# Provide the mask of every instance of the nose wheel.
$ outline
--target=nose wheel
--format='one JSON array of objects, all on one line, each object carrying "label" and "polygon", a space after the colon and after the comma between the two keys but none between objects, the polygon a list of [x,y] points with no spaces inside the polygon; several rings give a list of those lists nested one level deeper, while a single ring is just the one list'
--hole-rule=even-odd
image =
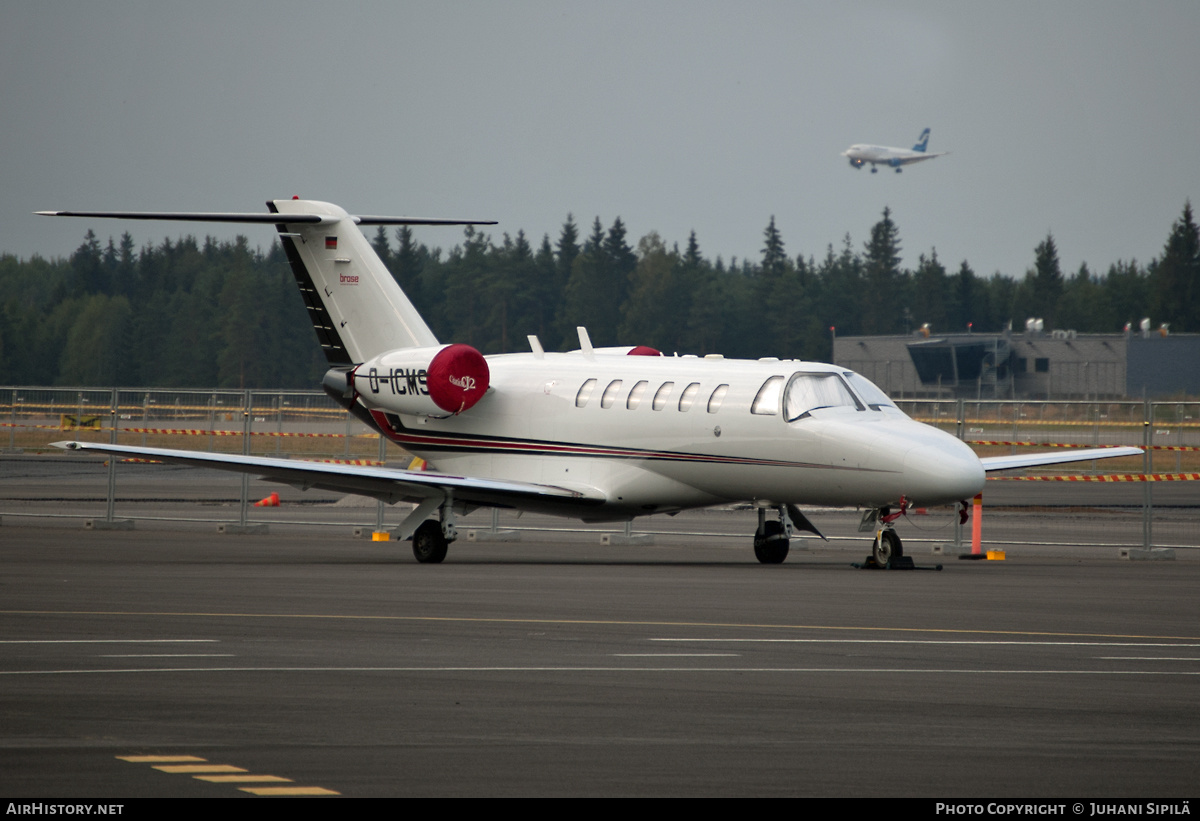
[{"label": "nose wheel", "polygon": [[887,568],[894,560],[904,557],[901,539],[895,531],[889,528],[885,528],[879,532],[873,545],[872,554],[877,565]]}]

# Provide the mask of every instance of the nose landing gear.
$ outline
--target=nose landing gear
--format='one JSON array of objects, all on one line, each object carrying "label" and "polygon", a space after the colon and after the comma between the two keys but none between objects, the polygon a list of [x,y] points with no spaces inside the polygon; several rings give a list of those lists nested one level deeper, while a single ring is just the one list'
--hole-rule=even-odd
[{"label": "nose landing gear", "polygon": [[872,557],[878,566],[887,568],[895,561],[904,557],[902,543],[900,537],[889,525],[878,532],[872,548]]},{"label": "nose landing gear", "polygon": [[902,541],[894,529],[893,522],[906,513],[907,502],[902,498],[899,512],[892,513],[889,507],[866,510],[859,525],[859,532],[874,532],[875,537],[872,546],[872,552],[865,566],[883,569],[912,569],[914,566],[911,558],[904,556]]}]

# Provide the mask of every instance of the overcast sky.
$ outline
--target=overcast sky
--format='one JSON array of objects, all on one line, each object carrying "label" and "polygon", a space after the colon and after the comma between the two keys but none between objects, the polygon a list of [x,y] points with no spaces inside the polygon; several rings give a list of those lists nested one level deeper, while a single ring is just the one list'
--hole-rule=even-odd
[{"label": "overcast sky", "polygon": [[[705,257],[760,257],[764,228],[773,214],[790,255],[821,256],[848,233],[859,250],[887,205],[898,223],[906,267],[933,248],[950,269],[966,258],[979,274],[1024,275],[1036,244],[1053,232],[1065,270],[1157,256],[1188,198],[1200,206],[1200,114],[1195,87],[1200,75],[1200,2],[645,2],[309,2],[302,0],[176,3],[0,0],[0,253],[68,255],[92,226],[103,239],[129,229],[139,245],[182,233],[233,235],[224,227],[50,219],[30,215],[42,209],[262,210],[265,199],[292,196],[332,201],[354,213],[498,219],[493,238],[524,229],[535,245],[546,232],[555,240],[568,211],[586,233],[594,218],[625,220],[631,243],[652,229],[681,247],[694,228]],[[925,126],[933,128],[929,149],[953,154],[895,172],[854,171],[838,153],[855,141],[910,147]],[[422,242],[447,249],[461,241],[460,229],[419,229]],[[269,246],[270,228],[245,227],[253,245]]]}]

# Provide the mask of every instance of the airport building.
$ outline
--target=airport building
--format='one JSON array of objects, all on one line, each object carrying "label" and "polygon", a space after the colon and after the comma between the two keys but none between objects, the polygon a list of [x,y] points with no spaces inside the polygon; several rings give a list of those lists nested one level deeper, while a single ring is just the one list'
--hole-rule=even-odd
[{"label": "airport building", "polygon": [[894,398],[1064,399],[1169,398],[1200,395],[1200,334],[1168,334],[1163,330],[1132,330],[1119,334],[1079,334],[1072,330],[1044,332],[1031,321],[1024,333],[978,334],[932,334],[927,327],[912,335],[834,337],[833,362],[863,374]]}]

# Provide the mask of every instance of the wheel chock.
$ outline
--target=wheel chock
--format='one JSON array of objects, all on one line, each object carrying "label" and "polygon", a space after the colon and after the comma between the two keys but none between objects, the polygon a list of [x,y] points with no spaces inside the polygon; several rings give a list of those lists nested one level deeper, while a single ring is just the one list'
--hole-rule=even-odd
[{"label": "wheel chock", "polygon": [[863,563],[853,563],[852,566],[857,569],[900,570],[931,570],[941,571],[943,565],[939,564],[931,568],[916,566],[911,557],[907,556],[903,556],[894,558],[886,565],[880,565],[873,555],[868,555]]}]

